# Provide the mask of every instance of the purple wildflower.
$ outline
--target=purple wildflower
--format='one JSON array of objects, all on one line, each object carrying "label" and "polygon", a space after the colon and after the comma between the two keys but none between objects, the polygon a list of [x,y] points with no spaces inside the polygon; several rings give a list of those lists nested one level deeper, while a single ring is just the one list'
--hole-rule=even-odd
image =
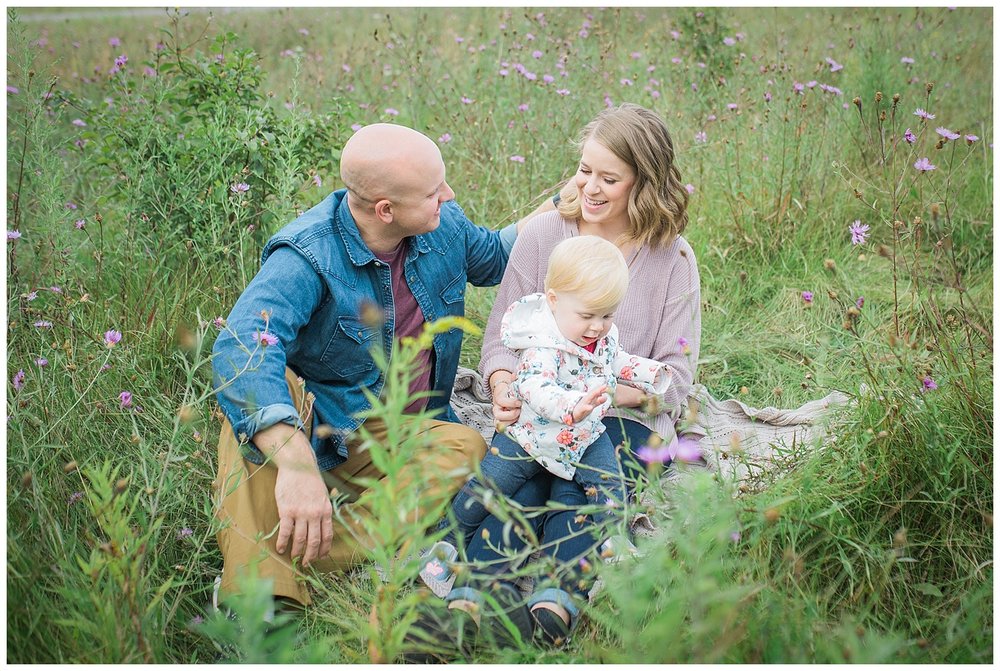
[{"label": "purple wildflower", "polygon": [[23,388],[25,379],[25,373],[23,369],[19,369],[17,373],[13,376],[12,381],[12,385],[16,391],[20,391]]},{"label": "purple wildflower", "polygon": [[226,327],[227,322],[223,317],[219,316],[212,320],[213,326],[220,330]]},{"label": "purple wildflower", "polygon": [[177,535],[177,539],[180,540],[187,538],[193,535],[193,529],[185,527],[178,531]]},{"label": "purple wildflower", "polygon": [[119,395],[120,403],[120,407],[123,409],[131,406],[133,401],[133,397],[130,391],[122,391]]},{"label": "purple wildflower", "polygon": [[51,329],[53,325],[51,321],[43,320],[39,320],[34,323],[34,326],[40,328]]},{"label": "purple wildflower", "polygon": [[534,50],[532,53],[532,57],[536,59],[541,59],[544,55],[542,51],[538,50]]},{"label": "purple wildflower", "polygon": [[695,139],[696,143],[703,143],[707,142],[707,135],[705,131],[700,131],[695,134]]},{"label": "purple wildflower", "polygon": [[926,157],[924,157],[919,159],[915,162],[913,167],[919,171],[924,172],[937,169],[935,168],[937,167],[930,163],[929,159]]},{"label": "purple wildflower", "polygon": [[240,183],[235,183],[230,187],[230,191],[235,194],[245,193],[249,191],[250,185],[244,182],[238,182]]},{"label": "purple wildflower", "polygon": [[865,300],[864,296],[859,296],[855,303],[856,307],[859,309],[863,308],[864,304],[865,304]]},{"label": "purple wildflower", "polygon": [[939,127],[935,129],[938,134],[950,140],[955,140],[961,137],[960,133],[956,133],[944,127]]},{"label": "purple wildflower", "polygon": [[763,95],[765,102],[770,102],[772,99],[772,95],[769,91],[765,91],[764,96]]},{"label": "purple wildflower", "polygon": [[734,543],[738,543],[741,539],[741,532],[737,530],[732,532],[731,531],[729,538]]},{"label": "purple wildflower", "polygon": [[279,341],[277,337],[270,333],[266,332],[261,333],[256,331],[253,335],[253,340],[265,347],[277,345]]},{"label": "purple wildflower", "polygon": [[47,366],[49,362],[46,358],[42,357],[39,357],[34,360],[36,364],[40,367],[43,367]]},{"label": "purple wildflower", "polygon": [[868,232],[871,228],[866,224],[862,224],[860,220],[855,220],[853,224],[850,225],[849,230],[851,234],[853,245],[857,245],[862,244],[866,241]]},{"label": "purple wildflower", "polygon": [[824,60],[830,65],[830,72],[836,72],[844,68],[844,66],[833,59],[828,57]]},{"label": "purple wildflower", "polygon": [[970,145],[979,140],[979,137],[975,135],[971,134],[967,134],[965,137],[966,142]]},{"label": "purple wildflower", "polygon": [[693,194],[695,191],[695,186],[689,183],[684,185],[685,190],[686,190],[689,195]]},{"label": "purple wildflower", "polygon": [[86,223],[84,219],[80,219],[76,221],[74,225],[77,230],[81,230],[85,228]]},{"label": "purple wildflower", "polygon": [[736,40],[734,38],[730,37],[725,37],[723,40],[723,44],[727,46],[732,46],[736,44]]},{"label": "purple wildflower", "polygon": [[21,238],[21,233],[17,230],[7,230],[7,240],[12,241],[17,240]]},{"label": "purple wildflower", "polygon": [[73,126],[82,127],[86,127],[87,125],[83,120],[79,119],[75,119],[71,122]]},{"label": "purple wildflower", "polygon": [[520,155],[513,155],[509,157],[509,161],[520,163],[525,163],[525,157]]},{"label": "purple wildflower", "polygon": [[461,102],[466,105],[471,104],[475,101],[474,100],[466,96],[462,96],[461,98]]},{"label": "purple wildflower", "polygon": [[121,42],[119,38],[117,37],[112,37],[108,39],[108,44],[112,47],[116,47],[120,46]]},{"label": "purple wildflower", "polygon": [[938,386],[934,379],[930,376],[926,376],[922,381],[923,390],[926,391],[937,390]]},{"label": "purple wildflower", "polygon": [[519,104],[517,109],[521,112],[525,112],[529,110],[529,105],[526,103],[523,103]]},{"label": "purple wildflower", "polygon": [[446,144],[452,140],[451,134],[446,132],[438,138],[438,142],[442,144]]},{"label": "purple wildflower", "polygon": [[25,295],[25,297],[26,301],[30,302],[36,300],[37,298],[37,291],[34,291],[34,290]]},{"label": "purple wildflower", "polygon": [[639,459],[648,464],[653,463],[664,463],[669,462],[671,458],[669,446],[665,445],[654,447],[643,445],[635,452]]},{"label": "purple wildflower", "polygon": [[385,111],[386,114],[392,116],[397,116],[401,113],[400,112],[394,108],[386,108]]},{"label": "purple wildflower", "polygon": [[107,347],[110,348],[116,345],[121,340],[122,336],[121,332],[114,330],[109,330],[104,333],[104,342]]},{"label": "purple wildflower", "polygon": [[909,144],[914,144],[916,140],[916,137],[909,127],[904,134],[905,141]]},{"label": "purple wildflower", "polygon": [[671,453],[672,460],[688,463],[697,463],[701,461],[702,457],[698,441],[690,438],[682,437],[677,440],[672,446]]},{"label": "purple wildflower", "polygon": [[190,626],[196,627],[200,625],[204,622],[204,618],[200,615],[195,615],[190,621]]},{"label": "purple wildflower", "polygon": [[907,65],[912,64],[915,62],[913,58],[904,56],[905,57],[901,57],[900,62]]},{"label": "purple wildflower", "polygon": [[8,94],[10,94],[15,95],[19,93],[19,91],[18,87],[11,85],[7,85],[6,88]]},{"label": "purple wildflower", "polygon": [[808,304],[812,302],[814,294],[810,291],[806,290],[801,293],[801,297],[804,302]]},{"label": "purple wildflower", "polygon": [[77,491],[70,494],[67,500],[67,504],[71,506],[83,499],[84,495],[82,491]]},{"label": "purple wildflower", "polygon": [[936,116],[927,112],[921,108],[917,108],[913,114],[918,117],[927,120],[932,120],[936,118]]}]

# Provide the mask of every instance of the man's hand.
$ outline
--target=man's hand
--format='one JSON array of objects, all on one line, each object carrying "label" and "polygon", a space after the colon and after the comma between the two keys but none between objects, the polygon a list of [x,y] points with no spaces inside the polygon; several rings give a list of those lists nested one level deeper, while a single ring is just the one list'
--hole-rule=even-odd
[{"label": "man's hand", "polygon": [[291,557],[302,556],[304,567],[329,553],[333,537],[332,506],[327,489],[319,472],[311,446],[304,433],[286,424],[277,424],[256,434],[253,439],[264,454],[269,457],[278,469],[275,488],[275,497],[279,518],[279,525],[276,549],[279,554],[285,553],[291,538]]},{"label": "man's hand", "polygon": [[585,393],[584,397],[580,400],[574,408],[572,415],[575,424],[580,422],[592,412],[596,408],[607,400],[605,393],[607,389],[607,385],[602,385]]}]

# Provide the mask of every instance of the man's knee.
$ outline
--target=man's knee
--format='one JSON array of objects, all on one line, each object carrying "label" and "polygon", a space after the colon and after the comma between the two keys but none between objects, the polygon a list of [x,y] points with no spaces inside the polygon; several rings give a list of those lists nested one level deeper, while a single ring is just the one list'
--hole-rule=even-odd
[{"label": "man's knee", "polygon": [[447,449],[441,450],[448,460],[456,465],[466,464],[473,467],[481,461],[486,453],[486,443],[479,432],[465,425],[447,422],[441,422],[431,430],[436,434],[433,443]]}]

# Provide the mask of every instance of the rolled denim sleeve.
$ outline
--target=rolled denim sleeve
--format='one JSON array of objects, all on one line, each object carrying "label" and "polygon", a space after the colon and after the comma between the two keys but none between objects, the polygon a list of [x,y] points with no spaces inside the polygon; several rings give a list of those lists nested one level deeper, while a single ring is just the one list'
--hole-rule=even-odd
[{"label": "rolled denim sleeve", "polygon": [[290,247],[278,247],[268,258],[236,303],[213,348],[213,381],[220,407],[230,422],[237,440],[247,443],[247,456],[256,463],[263,463],[263,456],[249,440],[258,432],[280,422],[301,428],[301,422],[285,378],[288,351],[322,299],[324,291],[322,279],[306,258]]}]

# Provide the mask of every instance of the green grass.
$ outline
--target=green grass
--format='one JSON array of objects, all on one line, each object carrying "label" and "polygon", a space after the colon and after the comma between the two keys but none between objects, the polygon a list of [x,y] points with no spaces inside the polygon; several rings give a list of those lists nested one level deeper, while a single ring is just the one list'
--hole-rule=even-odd
[{"label": "green grass", "polygon": [[[8,154],[8,226],[23,236],[7,246],[7,452],[8,662],[207,662],[218,654],[208,637],[244,644],[259,661],[366,662],[391,657],[414,606],[402,566],[380,590],[369,565],[317,584],[318,598],[292,638],[267,649],[254,629],[242,634],[213,619],[200,624],[222,561],[213,536],[211,488],[219,426],[208,369],[214,317],[225,315],[256,270],[262,244],[286,222],[339,186],[337,152],[355,125],[389,120],[414,126],[441,143],[450,182],[472,220],[494,228],[525,215],[575,169],[572,139],[608,98],[648,105],[671,125],[683,181],[694,186],[686,236],[698,257],[704,303],[699,379],[719,398],[736,397],[752,405],[794,406],[838,389],[858,397],[829,446],[735,497],[721,484],[702,478],[664,498],[656,538],[642,563],[601,568],[605,586],[566,650],[482,650],[477,662],[762,663],[988,663],[993,661],[992,168],[992,14],[987,8],[696,10],[681,8],[303,9],[130,14],[31,7],[8,28]],[[496,290],[470,288],[466,313],[483,327]],[[847,226],[858,218],[871,226],[869,241],[852,247]],[[981,138],[936,146],[938,125]],[[461,363],[474,368],[481,340],[468,336]],[[386,530],[389,547],[420,530]],[[122,341],[109,350],[102,340],[109,328],[123,332]],[[911,166],[923,156],[938,168],[922,175]],[[107,74],[121,54],[129,56],[124,74]],[[230,184],[250,183],[246,196],[233,197]],[[917,107],[937,115],[925,123],[912,114]],[[900,138],[908,127],[919,137],[912,147]],[[860,295],[866,299],[856,318],[847,313]],[[243,612],[261,607],[252,590]],[[517,73],[516,63],[538,76],[533,82]],[[921,391],[928,376],[939,388]]]}]

